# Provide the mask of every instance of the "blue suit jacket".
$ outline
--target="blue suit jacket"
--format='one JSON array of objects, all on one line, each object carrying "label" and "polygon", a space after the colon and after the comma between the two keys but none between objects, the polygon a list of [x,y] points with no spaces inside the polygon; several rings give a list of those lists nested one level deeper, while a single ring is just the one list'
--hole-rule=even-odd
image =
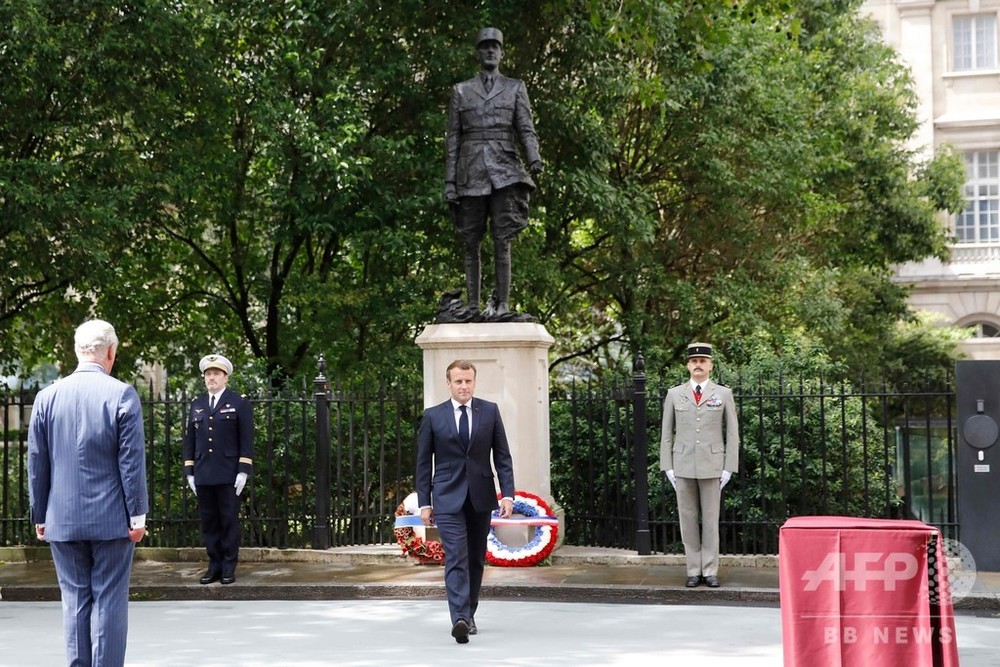
[{"label": "blue suit jacket", "polygon": [[493,511],[498,505],[491,458],[499,480],[501,496],[514,498],[515,493],[512,458],[497,404],[474,397],[470,402],[472,410],[472,430],[468,452],[460,442],[451,399],[425,410],[418,433],[417,445],[416,484],[419,506],[433,506],[435,513],[459,513],[467,496],[477,512]]},{"label": "blue suit jacket", "polygon": [[130,517],[147,514],[149,508],[146,481],[143,417],[138,394],[133,387],[107,375],[99,364],[84,362],[73,373],[39,392],[33,406],[29,429],[28,467],[31,519],[34,524],[45,524],[45,536],[48,541],[108,540],[128,537]]}]

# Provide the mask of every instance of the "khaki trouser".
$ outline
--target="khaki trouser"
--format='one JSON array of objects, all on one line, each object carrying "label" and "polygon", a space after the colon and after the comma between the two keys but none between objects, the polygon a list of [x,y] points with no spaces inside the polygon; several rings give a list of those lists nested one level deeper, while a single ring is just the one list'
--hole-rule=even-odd
[{"label": "khaki trouser", "polygon": [[[719,478],[699,479],[676,477],[676,491],[682,541],[685,549],[687,576],[717,576],[719,555],[719,527],[721,492]],[[701,516],[701,526],[699,530],[699,512]]]}]

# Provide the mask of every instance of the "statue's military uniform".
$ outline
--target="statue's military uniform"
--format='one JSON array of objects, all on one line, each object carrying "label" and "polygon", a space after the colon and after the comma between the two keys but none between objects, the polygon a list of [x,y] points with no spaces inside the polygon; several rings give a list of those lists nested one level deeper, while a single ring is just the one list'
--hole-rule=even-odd
[{"label": "statue's military uniform", "polygon": [[[498,314],[507,312],[511,284],[510,244],[515,235],[527,226],[530,193],[536,186],[524,164],[538,171],[542,166],[527,90],[522,80],[505,77],[496,70],[484,72],[453,87],[449,109],[446,148],[445,199],[452,204],[458,234],[465,247],[465,266],[468,308],[479,309],[481,281],[480,246],[485,235],[488,218],[493,241]],[[477,48],[485,42],[496,43],[502,50],[503,34],[495,28],[485,28],[478,35]],[[523,151],[525,162],[520,157],[518,143]]]},{"label": "statue's military uniform", "polygon": [[493,79],[492,89],[487,93],[482,77],[477,76],[454,86],[450,106],[447,141],[446,183],[454,183],[458,197],[488,196],[494,191],[516,184],[523,184],[530,191],[536,187],[520,158],[517,143],[523,147],[527,164],[540,160],[539,147],[526,88],[522,81],[497,74]]}]

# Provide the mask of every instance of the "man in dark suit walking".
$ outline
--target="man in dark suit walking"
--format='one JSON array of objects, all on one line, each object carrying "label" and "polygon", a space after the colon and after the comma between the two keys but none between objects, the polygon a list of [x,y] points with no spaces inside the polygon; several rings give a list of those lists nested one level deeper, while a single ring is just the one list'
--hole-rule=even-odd
[{"label": "man in dark suit walking", "polygon": [[252,471],[253,441],[253,417],[250,402],[226,386],[233,369],[232,363],[222,355],[215,354],[202,357],[199,365],[208,392],[192,401],[183,448],[185,474],[189,485],[198,498],[202,533],[209,559],[208,571],[199,579],[202,585],[221,580],[222,584],[234,584],[240,543],[239,504],[241,494]]},{"label": "man in dark suit walking", "polygon": [[79,363],[75,372],[37,393],[29,423],[28,467],[31,516],[39,539],[49,541],[61,592],[67,660],[70,665],[111,667],[124,665],[127,640],[129,582],[135,543],[144,537],[148,505],[143,418],[139,397],[134,387],[110,376],[119,344],[113,326],[101,320],[90,320],[75,331],[75,350]]},{"label": "man in dark suit walking", "polygon": [[513,512],[514,483],[512,458],[497,404],[473,396],[476,380],[476,367],[468,361],[456,360],[447,367],[446,376],[451,396],[449,400],[425,410],[418,432],[416,471],[417,494],[423,523],[429,526],[436,522],[445,554],[445,580],[452,625],[451,634],[459,644],[467,643],[469,635],[478,633],[475,621],[484,569],[492,511],[498,508],[496,487],[491,462],[498,476],[501,496],[500,517],[508,518]]},{"label": "man in dark suit walking", "polygon": [[[459,236],[465,246],[466,308],[477,312],[480,304],[481,276],[480,247],[486,231],[487,217],[491,222],[491,233],[493,238],[496,297],[484,313],[487,318],[508,315],[511,281],[510,244],[515,235],[527,226],[529,195],[536,185],[528,172],[535,174],[543,171],[528,95],[523,81],[503,76],[497,69],[503,54],[503,35],[497,28],[483,28],[477,36],[476,51],[481,67],[480,75],[454,86],[450,103],[446,141],[445,199],[452,209]],[[522,146],[528,166],[526,171],[518,153],[518,142]]]}]

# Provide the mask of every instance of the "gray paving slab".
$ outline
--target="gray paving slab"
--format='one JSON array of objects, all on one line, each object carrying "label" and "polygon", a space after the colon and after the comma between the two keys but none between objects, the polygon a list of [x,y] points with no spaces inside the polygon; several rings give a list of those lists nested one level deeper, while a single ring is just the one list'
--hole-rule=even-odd
[{"label": "gray paving slab", "polygon": [[[482,604],[477,618],[481,633],[460,647],[450,638],[446,603],[436,600],[260,601],[133,602],[130,606],[130,633],[126,664],[135,667],[231,667],[344,665],[362,667],[388,666],[471,667],[478,665],[567,667],[696,664],[700,667],[772,667],[782,665],[780,609],[740,605],[681,606],[488,600]],[[0,606],[0,667],[63,666],[60,604],[53,602],[25,602]],[[956,615],[959,654],[963,667],[1000,667],[1000,618],[965,614]]]},{"label": "gray paving slab", "polygon": [[[660,665],[664,664],[733,665],[782,665],[777,557],[723,556],[721,589],[685,589],[683,558],[675,555],[642,556],[622,550],[564,547],[558,550],[547,567],[486,569],[479,621],[482,632],[467,646],[457,646],[450,637],[441,566],[419,566],[402,556],[395,544],[316,551],[244,549],[234,586],[197,584],[205,566],[203,549],[139,549],[132,573],[128,665],[152,666],[357,665],[361,666],[420,665],[476,667],[480,665]],[[45,549],[0,549],[0,667],[64,665],[59,597],[54,568]],[[956,615],[959,653],[963,667],[1000,666],[1000,573],[980,572]]]},{"label": "gray paving slab", "polygon": [[[133,600],[202,600],[439,598],[443,596],[443,567],[413,564],[393,544],[319,551],[243,549],[235,586],[200,586],[197,582],[205,567],[203,550],[138,549],[131,582]],[[483,595],[492,598],[568,601],[680,604],[779,603],[779,579],[776,557],[724,556],[720,575],[723,586],[718,589],[682,587],[686,576],[682,557],[667,555],[640,556],[623,550],[563,547],[553,555],[551,565],[527,568],[486,567]],[[53,565],[44,551],[0,549],[0,601],[52,601],[60,599]],[[979,572],[972,589],[955,601],[958,608],[1000,611],[1000,573]]]}]

